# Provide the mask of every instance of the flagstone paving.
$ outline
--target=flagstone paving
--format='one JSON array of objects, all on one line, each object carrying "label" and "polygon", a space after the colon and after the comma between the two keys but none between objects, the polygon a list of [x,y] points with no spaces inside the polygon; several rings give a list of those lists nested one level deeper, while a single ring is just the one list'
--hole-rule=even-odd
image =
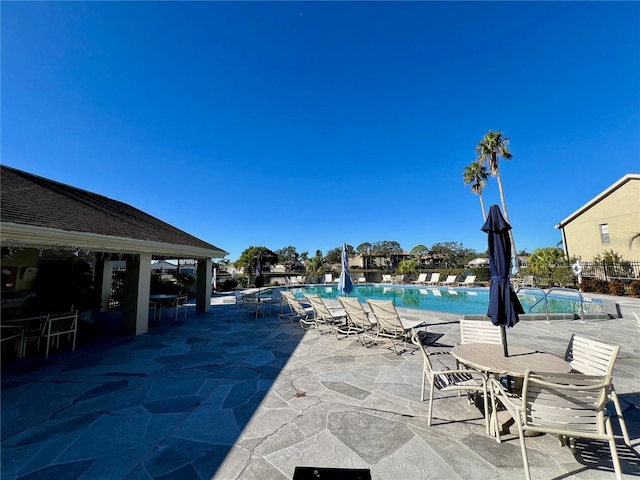
[{"label": "flagstone paving", "polygon": [[[335,337],[279,322],[277,316],[239,318],[231,304],[219,303],[206,314],[189,313],[186,322],[152,328],[148,334],[82,346],[74,352],[54,351],[48,360],[36,354],[22,361],[8,360],[3,363],[1,402],[1,479],[252,479],[291,480],[296,466],[369,468],[375,480],[454,479],[524,479],[519,441],[514,434],[501,444],[485,435],[481,413],[457,394],[439,395],[434,403],[434,425],[427,427],[426,403],[420,401],[422,360],[418,352],[395,355],[385,343],[365,349],[353,338],[337,341]],[[633,322],[631,312],[640,313],[640,299],[617,298],[623,318],[587,321],[523,321],[508,331],[509,344],[533,346],[562,356],[572,332],[622,345],[613,377],[632,439],[640,442],[640,332]],[[548,435],[527,439],[533,479],[614,479],[608,446],[604,443],[577,440],[575,453]],[[427,320],[429,331],[443,334],[434,348],[448,349],[459,340],[457,316],[403,309]],[[623,472],[630,477],[640,476],[640,448],[630,448],[618,441]]]}]

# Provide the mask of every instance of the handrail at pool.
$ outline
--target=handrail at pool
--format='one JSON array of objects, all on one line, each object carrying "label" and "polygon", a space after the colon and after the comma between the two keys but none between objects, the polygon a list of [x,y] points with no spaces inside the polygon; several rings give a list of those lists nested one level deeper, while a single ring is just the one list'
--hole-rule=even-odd
[{"label": "handrail at pool", "polygon": [[584,300],[582,294],[579,290],[561,287],[553,287],[548,290],[536,287],[519,287],[515,294],[518,294],[521,290],[528,291],[534,291],[542,293],[542,297],[532,305],[529,308],[529,312],[539,303],[544,300],[547,323],[550,323],[548,304],[548,296],[551,292],[556,291],[561,291],[578,295],[579,299],[580,309],[580,318],[582,323],[586,323],[584,311]]}]

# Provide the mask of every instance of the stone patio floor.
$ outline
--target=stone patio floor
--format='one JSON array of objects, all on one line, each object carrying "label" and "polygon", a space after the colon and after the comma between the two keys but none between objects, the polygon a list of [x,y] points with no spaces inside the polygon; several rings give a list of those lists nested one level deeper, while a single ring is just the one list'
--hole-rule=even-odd
[{"label": "stone patio floor", "polygon": [[[83,345],[72,352],[67,349],[55,350],[48,360],[38,353],[22,360],[6,360],[2,366],[1,417],[1,479],[141,479],[291,480],[296,466],[370,468],[374,480],[461,479],[502,479],[525,478],[517,433],[501,444],[485,434],[481,412],[457,394],[436,394],[433,426],[427,427],[427,403],[420,401],[422,360],[418,351],[395,355],[386,342],[366,349],[353,338],[337,341],[334,336],[281,323],[276,316],[239,318],[232,305],[218,299],[207,314],[190,312],[185,322],[154,327],[146,335]],[[613,377],[632,439],[640,443],[640,331],[635,325],[630,312],[640,313],[640,300],[622,297],[617,300],[624,318],[587,321],[523,321],[508,331],[509,344],[533,346],[562,356],[572,332],[622,345]],[[532,479],[614,479],[608,444],[577,439],[575,451],[559,446],[556,438],[548,435],[527,439]],[[459,339],[458,316],[414,310],[400,310],[427,321],[429,331],[444,334],[433,348],[450,349]],[[621,439],[617,443],[624,474],[628,477],[640,477],[640,447],[628,448]]]}]

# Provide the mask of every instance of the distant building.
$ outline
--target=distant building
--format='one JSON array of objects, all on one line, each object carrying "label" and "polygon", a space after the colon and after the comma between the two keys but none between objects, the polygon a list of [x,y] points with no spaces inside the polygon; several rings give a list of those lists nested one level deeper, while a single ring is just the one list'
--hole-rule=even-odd
[{"label": "distant building", "polygon": [[640,237],[631,242],[632,238],[640,233],[640,174],[627,174],[622,178],[563,220],[554,228],[561,229],[564,248],[567,257],[578,257],[585,261],[589,261],[606,251],[614,250],[626,260],[640,260]]},{"label": "distant building", "polygon": [[487,258],[475,258],[467,263],[466,268],[472,268],[484,266],[488,266],[489,264],[489,259]]}]

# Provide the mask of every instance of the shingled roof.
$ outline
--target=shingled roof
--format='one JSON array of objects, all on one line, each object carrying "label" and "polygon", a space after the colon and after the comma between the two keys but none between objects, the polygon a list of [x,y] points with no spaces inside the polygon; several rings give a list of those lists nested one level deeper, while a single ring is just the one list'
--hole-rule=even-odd
[{"label": "shingled roof", "polygon": [[[0,202],[0,221],[2,225],[2,242],[10,240],[5,234],[9,226],[42,228],[50,237],[52,232],[81,234],[86,238],[102,239],[103,243],[114,245],[123,240],[134,240],[133,245],[144,243],[153,245],[152,251],[160,255],[170,255],[172,250],[183,255],[190,248],[200,256],[223,257],[227,252],[125,203],[100,195],[41,177],[6,166],[0,166],[1,179]],[[170,246],[182,247],[176,249]]]}]

